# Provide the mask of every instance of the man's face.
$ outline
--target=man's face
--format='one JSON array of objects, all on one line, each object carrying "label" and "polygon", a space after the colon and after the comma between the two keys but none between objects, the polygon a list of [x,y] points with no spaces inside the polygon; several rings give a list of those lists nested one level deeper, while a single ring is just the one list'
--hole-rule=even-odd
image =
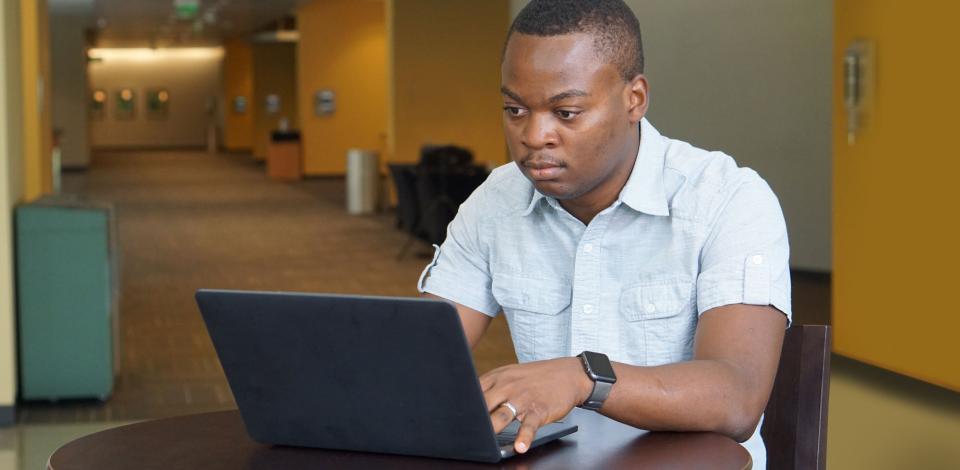
[{"label": "man's face", "polygon": [[[508,42],[504,57],[501,76],[504,105],[504,125],[506,140],[512,158],[541,193],[562,200],[574,200],[598,192],[617,194],[632,168],[636,150],[636,125],[642,116],[636,109],[636,98],[631,85],[623,80],[616,66],[604,62],[595,51],[592,36],[582,33],[543,37],[515,33]],[[605,183],[620,184],[615,188],[607,188]]]}]

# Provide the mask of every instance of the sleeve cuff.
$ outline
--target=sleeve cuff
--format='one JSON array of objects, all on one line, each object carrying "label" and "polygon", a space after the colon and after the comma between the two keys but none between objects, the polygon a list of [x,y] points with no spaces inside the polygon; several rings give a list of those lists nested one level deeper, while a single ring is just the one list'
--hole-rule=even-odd
[{"label": "sleeve cuff", "polygon": [[500,307],[489,295],[485,295],[481,292],[472,292],[463,287],[468,286],[484,285],[474,280],[458,279],[454,274],[444,270],[435,270],[441,251],[440,246],[434,245],[435,253],[433,259],[423,271],[418,281],[417,289],[421,293],[428,293],[445,299],[478,311],[490,317],[496,317],[500,311]]},{"label": "sleeve cuff", "polygon": [[787,317],[788,327],[792,324],[792,313],[790,295],[782,289],[768,285],[769,294],[765,302],[757,302],[749,297],[741,282],[730,282],[729,283],[719,284],[711,288],[700,288],[698,294],[698,316],[714,308],[730,305],[739,304],[772,306],[781,312]]}]

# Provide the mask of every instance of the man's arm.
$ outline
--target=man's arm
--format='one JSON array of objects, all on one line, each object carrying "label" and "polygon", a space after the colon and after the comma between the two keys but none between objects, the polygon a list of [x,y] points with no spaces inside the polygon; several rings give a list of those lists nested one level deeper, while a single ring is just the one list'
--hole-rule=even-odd
[{"label": "man's arm", "polygon": [[[736,304],[711,309],[701,315],[695,337],[694,360],[655,367],[644,367],[613,363],[618,380],[600,411],[611,418],[643,429],[685,431],[715,431],[743,442],[751,436],[767,403],[778,364],[787,317],[773,307]],[[519,452],[526,452],[538,427],[561,418],[588,398],[594,384],[587,377],[578,358],[572,357],[502,367],[484,375],[481,380],[494,428],[498,432],[513,420],[512,412],[500,405],[508,401],[518,409],[522,425],[514,447]]]},{"label": "man's arm", "polygon": [[655,367],[637,367],[620,364],[613,364],[618,380],[601,412],[609,417],[649,430],[716,431],[742,442],[752,435],[769,398],[779,361],[786,321],[786,317],[774,308],[737,304],[712,309],[701,315],[695,338],[693,361]]},{"label": "man's arm", "polygon": [[[452,301],[458,312],[467,339],[471,350],[477,345],[492,321],[491,317],[471,308],[459,304]],[[433,299],[449,301],[438,296],[428,293],[424,293],[421,297]]]}]

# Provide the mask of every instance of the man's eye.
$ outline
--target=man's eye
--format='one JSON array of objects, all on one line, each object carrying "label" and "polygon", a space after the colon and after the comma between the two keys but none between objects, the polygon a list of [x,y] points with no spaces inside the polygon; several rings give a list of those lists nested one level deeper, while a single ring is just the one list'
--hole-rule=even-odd
[{"label": "man's eye", "polygon": [[518,107],[510,106],[505,106],[504,109],[508,114],[512,116],[517,117],[521,116],[523,113],[523,109]]},{"label": "man's eye", "polygon": [[574,118],[581,113],[578,111],[563,110],[559,110],[555,112],[561,119],[565,120],[569,120]]}]

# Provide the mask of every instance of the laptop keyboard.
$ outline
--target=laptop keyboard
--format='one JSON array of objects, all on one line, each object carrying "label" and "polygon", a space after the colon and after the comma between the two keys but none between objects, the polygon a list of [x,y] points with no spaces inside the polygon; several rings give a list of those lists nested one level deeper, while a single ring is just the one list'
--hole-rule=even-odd
[{"label": "laptop keyboard", "polygon": [[504,428],[501,432],[496,435],[497,445],[502,446],[512,444],[516,439],[519,432],[520,423],[516,421],[513,421]]},{"label": "laptop keyboard", "polygon": [[518,433],[514,432],[502,432],[498,434],[497,433],[496,438],[498,446],[510,445],[514,443],[516,439]]}]

